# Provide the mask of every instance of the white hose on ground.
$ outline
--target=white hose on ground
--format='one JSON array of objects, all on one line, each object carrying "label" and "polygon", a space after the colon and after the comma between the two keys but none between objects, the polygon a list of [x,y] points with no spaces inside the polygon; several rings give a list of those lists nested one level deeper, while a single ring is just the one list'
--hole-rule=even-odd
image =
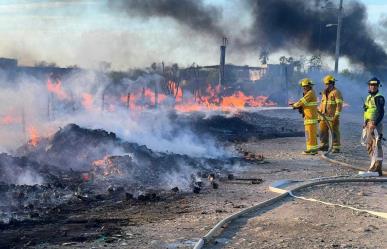
[{"label": "white hose on ground", "polygon": [[330,206],[335,206],[350,209],[355,211],[368,213],[382,218],[387,219],[387,212],[381,212],[364,209],[361,209],[346,205],[333,203],[327,202],[312,198],[307,198],[302,196],[298,196],[293,194],[292,191],[289,191],[289,195],[295,198],[308,201],[315,202],[323,204]]},{"label": "white hose on ground", "polygon": [[[216,236],[216,234],[220,233],[221,229],[225,224],[229,223],[238,218],[244,215],[260,209],[271,205],[292,195],[290,193],[304,189],[310,187],[318,185],[327,184],[339,183],[358,182],[387,182],[387,178],[382,177],[374,178],[366,178],[362,177],[346,178],[342,179],[342,178],[333,177],[332,179],[318,180],[312,182],[308,182],[294,188],[290,190],[286,190],[276,187],[270,187],[270,190],[274,192],[280,193],[280,195],[263,202],[257,204],[251,207],[244,209],[225,218],[220,221],[203,237],[195,244],[194,249],[201,249],[207,243]],[[380,216],[380,212],[369,211],[371,214]]]},{"label": "white hose on ground", "polygon": [[[225,218],[220,221],[203,237],[195,244],[194,249],[200,249],[218,234],[223,226],[244,215],[260,209],[261,208],[269,206],[289,196],[305,200],[312,201],[334,206],[339,206],[352,209],[361,212],[365,212],[381,217],[386,218],[387,214],[382,212],[377,212],[368,210],[358,209],[351,207],[339,204],[335,204],[321,201],[309,198],[302,197],[294,195],[293,192],[297,191],[313,186],[325,184],[352,182],[387,182],[387,178],[370,178],[356,177],[342,178],[343,176],[330,177],[332,178],[326,177],[316,178],[312,181],[301,185],[289,190],[282,189],[277,186],[276,187],[270,186],[269,189],[274,192],[280,193],[280,195],[265,201],[257,204],[251,207],[244,209]],[[329,150],[320,157],[334,164],[336,164],[350,168],[360,170],[360,168],[353,166],[349,164],[332,159],[327,156],[332,150],[332,143],[330,142]],[[327,124],[329,129],[329,133],[330,141],[332,141],[332,129],[329,122],[325,116],[325,115],[320,112],[318,112]],[[290,109],[285,107],[284,109]]]}]

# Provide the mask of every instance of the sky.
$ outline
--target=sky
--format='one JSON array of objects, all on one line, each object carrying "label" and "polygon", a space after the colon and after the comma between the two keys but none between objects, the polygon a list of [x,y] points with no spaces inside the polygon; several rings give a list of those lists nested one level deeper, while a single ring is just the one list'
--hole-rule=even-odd
[{"label": "sky", "polygon": [[[219,47],[220,41],[214,41],[212,37],[199,36],[194,32],[182,28],[179,24],[168,18],[155,18],[143,19],[129,16],[124,13],[114,12],[106,6],[109,0],[0,0],[0,57],[7,57],[19,59],[19,64],[30,65],[40,61],[53,62],[60,66],[69,66],[76,65],[88,68],[96,68],[101,61],[111,62],[112,68],[123,70],[130,68],[148,66],[153,62],[178,63],[183,66],[188,66],[194,62],[200,65],[217,64],[219,59]],[[249,17],[238,12],[238,0],[205,0],[207,3],[222,7],[231,35],[241,35],[232,31],[248,26]],[[368,20],[371,25],[376,25],[383,14],[387,14],[387,0],[360,0],[367,6]],[[258,52],[245,54],[234,52],[230,43],[227,61],[233,64],[258,66]],[[349,63],[344,60],[340,68],[349,67]],[[274,55],[270,62],[275,63],[279,53]],[[326,63],[330,63],[329,57]]]}]

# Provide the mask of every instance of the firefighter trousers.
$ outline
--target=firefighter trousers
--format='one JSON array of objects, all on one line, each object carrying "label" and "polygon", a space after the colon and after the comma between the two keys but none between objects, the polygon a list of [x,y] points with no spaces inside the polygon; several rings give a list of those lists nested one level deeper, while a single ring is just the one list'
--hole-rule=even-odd
[{"label": "firefighter trousers", "polygon": [[306,146],[306,148],[308,151],[313,150],[318,150],[317,135],[317,124],[306,124],[305,127]]},{"label": "firefighter trousers", "polygon": [[[329,129],[327,124],[324,119],[319,122],[320,136],[320,146],[327,149],[329,148]],[[341,146],[340,141],[339,119],[338,119],[334,121],[329,121],[329,123],[332,129],[332,140],[333,149],[340,149]]]},{"label": "firefighter trousers", "polygon": [[375,128],[379,137],[380,138],[376,137],[374,130],[369,127],[369,122],[367,125],[366,133],[367,131],[366,136],[367,148],[368,154],[371,160],[371,165],[370,163],[369,171],[377,172],[381,173],[382,171],[383,154],[382,143],[383,126],[381,122]]}]

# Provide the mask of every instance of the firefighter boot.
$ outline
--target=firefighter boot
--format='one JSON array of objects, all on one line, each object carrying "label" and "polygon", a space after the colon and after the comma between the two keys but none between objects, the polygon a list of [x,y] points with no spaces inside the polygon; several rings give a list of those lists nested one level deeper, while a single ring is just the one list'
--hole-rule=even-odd
[{"label": "firefighter boot", "polygon": [[305,152],[304,150],[302,154],[305,155],[316,155],[318,153],[317,150],[305,150]]}]

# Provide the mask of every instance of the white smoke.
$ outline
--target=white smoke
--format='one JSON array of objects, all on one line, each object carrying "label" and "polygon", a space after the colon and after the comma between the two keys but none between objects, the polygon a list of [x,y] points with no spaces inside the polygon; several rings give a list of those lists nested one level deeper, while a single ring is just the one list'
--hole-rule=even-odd
[{"label": "white smoke", "polygon": [[[178,153],[194,156],[217,157],[223,153],[210,138],[200,138],[185,127],[176,127],[168,116],[168,110],[138,111],[129,111],[121,106],[116,106],[114,111],[102,110],[103,93],[110,82],[104,74],[91,71],[80,71],[70,75],[62,80],[62,91],[66,94],[62,99],[58,99],[54,94],[47,91],[46,82],[41,82],[34,78],[25,76],[17,79],[16,86],[4,89],[0,94],[1,105],[0,114],[14,116],[15,123],[7,124],[2,124],[3,128],[0,132],[1,146],[9,150],[15,149],[31,137],[28,128],[33,127],[40,136],[48,136],[69,123],[75,123],[86,128],[103,129],[110,132],[114,132],[121,138],[127,141],[139,143],[157,151]],[[148,78],[141,78],[136,81],[126,80],[126,87],[132,89],[140,83],[158,80],[161,78],[153,75]],[[89,107],[82,106],[86,95],[90,96]]]},{"label": "white smoke", "polygon": [[29,169],[22,171],[20,175],[17,175],[17,178],[15,183],[18,185],[40,185],[44,183],[43,179],[40,175],[33,171]]},{"label": "white smoke", "polygon": [[188,191],[189,187],[192,182],[191,176],[195,173],[190,167],[186,166],[182,166],[180,170],[181,171],[177,171],[166,174],[162,177],[163,181],[160,185],[164,187],[167,190],[177,187],[182,191]]},{"label": "white smoke", "polygon": [[[140,110],[129,110],[120,99],[120,94],[124,96],[130,91],[140,90],[150,84],[154,87],[159,87],[158,82],[162,78],[157,75],[143,76],[136,80],[124,79],[119,86],[112,84],[106,75],[100,72],[77,70],[61,79],[60,94],[48,90],[47,81],[27,75],[20,76],[13,82],[3,82],[4,87],[0,94],[0,127],[0,148],[4,151],[11,153],[27,142],[33,144],[35,140],[50,136],[69,123],[74,123],[82,127],[92,129],[101,129],[114,133],[124,141],[131,142],[146,146],[156,152],[163,152],[187,155],[192,157],[219,158],[230,153],[218,146],[214,140],[208,137],[202,137],[192,131],[187,127],[181,127],[170,118],[170,109],[161,107],[151,110],[144,109]],[[42,184],[43,178],[32,169],[17,171],[8,171],[14,184]],[[116,102],[108,103],[111,99],[106,99],[105,93],[109,87],[115,88],[115,92],[124,91],[118,94]],[[174,185],[191,174],[188,170],[193,170],[186,168],[183,173],[175,173],[180,176],[172,177]],[[121,155],[125,154],[121,149],[111,148],[111,155]],[[90,153],[96,156],[99,152],[99,147]],[[76,165],[63,165],[64,169],[72,167]],[[181,188],[188,184],[180,182]],[[101,155],[101,159],[106,155]],[[190,182],[187,177],[186,182]],[[169,103],[173,103],[172,99]]]}]

